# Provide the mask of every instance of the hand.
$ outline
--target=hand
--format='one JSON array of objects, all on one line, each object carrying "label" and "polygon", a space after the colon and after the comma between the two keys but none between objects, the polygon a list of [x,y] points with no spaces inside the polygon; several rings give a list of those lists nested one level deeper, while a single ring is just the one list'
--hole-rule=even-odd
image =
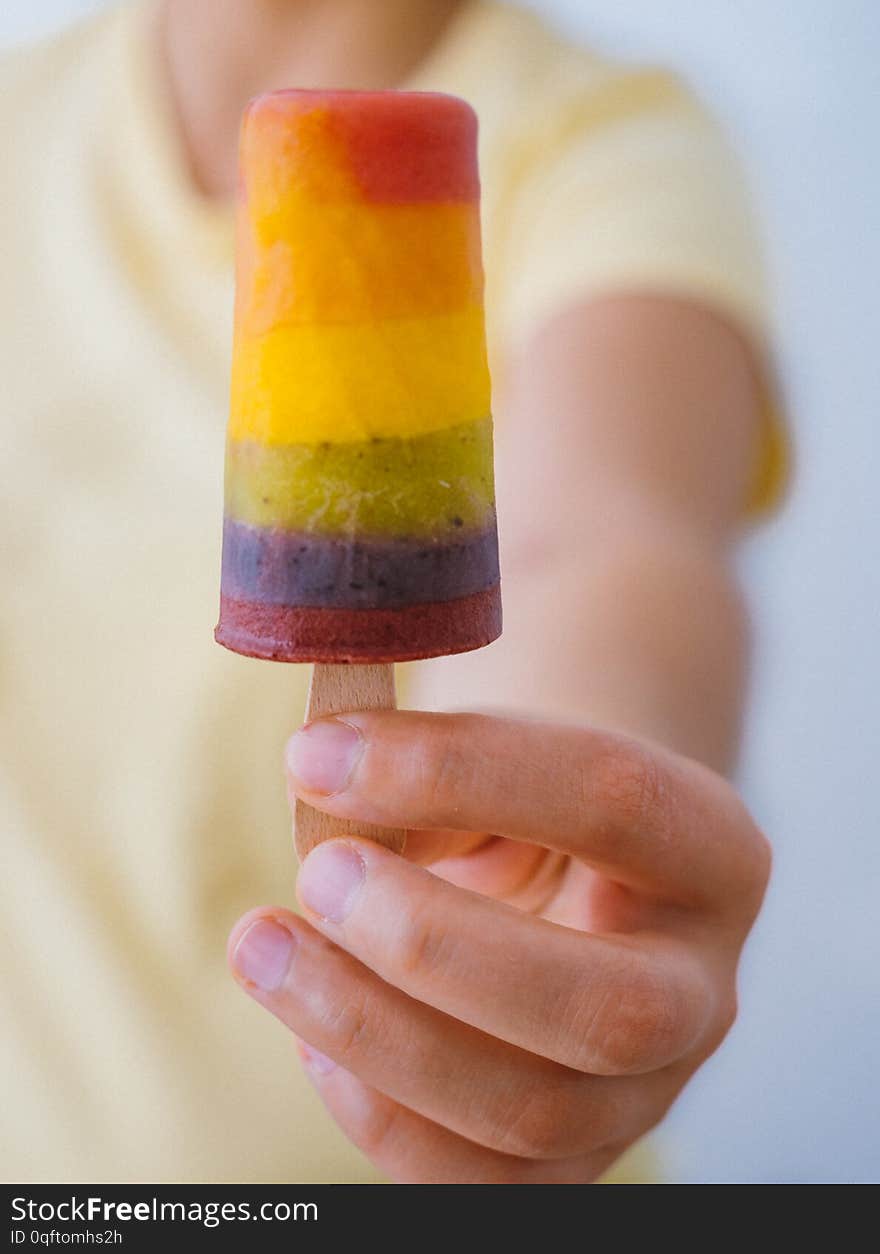
[{"label": "hand", "polygon": [[291,790],[328,814],[412,830],[406,859],[365,840],[345,837],[316,847],[299,871],[298,894],[306,919],[280,909],[257,909],[240,920],[230,938],[231,967],[243,988],[297,1034],[305,1063],[327,1107],[347,1135],[390,1177],[401,1182],[589,1182],[662,1117],[687,1080],[720,1043],[735,1018],[737,958],[761,902],[769,871],[769,848],[728,783],[696,763],[640,742],[591,730],[477,716],[382,712],[321,720],[296,733],[287,751]]}]

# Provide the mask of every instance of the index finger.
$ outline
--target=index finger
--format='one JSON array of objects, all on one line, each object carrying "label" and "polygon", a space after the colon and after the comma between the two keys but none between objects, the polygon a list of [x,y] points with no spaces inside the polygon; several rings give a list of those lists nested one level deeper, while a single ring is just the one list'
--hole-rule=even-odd
[{"label": "index finger", "polygon": [[764,854],[763,841],[732,789],[709,769],[655,746],[604,731],[471,714],[431,714],[403,711],[376,711],[341,715],[310,724],[291,738],[286,759],[293,790],[315,807],[338,817],[389,826],[493,832],[576,856],[628,886],[694,901],[753,890],[762,880],[755,867]]}]

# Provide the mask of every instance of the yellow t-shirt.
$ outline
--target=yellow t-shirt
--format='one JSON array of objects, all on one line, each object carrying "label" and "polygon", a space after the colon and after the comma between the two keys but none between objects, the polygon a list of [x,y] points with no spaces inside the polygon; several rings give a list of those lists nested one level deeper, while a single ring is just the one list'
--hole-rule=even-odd
[{"label": "yellow t-shirt", "polygon": [[[0,237],[5,242],[1,310],[4,593],[1,618],[0,818],[4,838],[2,984],[0,1176],[29,1181],[357,1181],[374,1179],[373,1170],[334,1127],[300,1070],[287,1033],[233,987],[223,949],[229,925],[254,903],[292,902],[294,869],[280,768],[280,747],[302,714],[305,668],[266,665],[235,656],[214,645],[231,313],[232,234],[228,209],[202,201],[190,186],[147,37],[148,10],[136,3],[0,60]],[[679,82],[663,72],[625,69],[567,45],[529,14],[475,0],[408,86],[449,90],[470,99],[480,116],[490,334],[496,355],[561,304],[583,294],[635,286],[690,294],[721,309],[757,338],[764,324],[761,276],[738,174],[715,129]]]}]

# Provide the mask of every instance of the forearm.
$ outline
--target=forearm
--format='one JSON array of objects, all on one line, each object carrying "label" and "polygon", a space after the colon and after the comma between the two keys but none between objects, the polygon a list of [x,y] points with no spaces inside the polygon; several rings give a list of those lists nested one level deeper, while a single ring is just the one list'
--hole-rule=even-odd
[{"label": "forearm", "polygon": [[418,671],[410,696],[427,707],[503,707],[550,717],[592,722],[659,741],[719,768],[729,769],[735,753],[743,700],[748,630],[730,558],[739,531],[758,439],[758,394],[752,361],[736,334],[710,313],[676,300],[631,296],[573,308],[543,329],[512,363],[499,391],[497,462],[505,625],[502,641],[476,654],[429,664]]},{"label": "forearm", "polygon": [[414,703],[430,708],[500,708],[570,721],[583,721],[654,739],[717,768],[729,770],[735,755],[741,718],[749,631],[741,597],[724,553],[698,538],[659,528],[624,531],[579,559],[570,554],[518,571],[514,559],[504,583],[505,627],[502,639],[486,651],[426,664],[415,672],[409,694]]},{"label": "forearm", "polygon": [[[748,644],[748,624],[740,592],[724,557],[703,543],[644,536],[621,538],[585,576],[579,594],[573,594],[569,621],[559,633],[558,655],[579,656],[577,668],[569,662],[569,686],[575,689],[571,699],[591,721],[622,731],[648,737],[726,772],[732,767],[737,749],[744,701]],[[564,675],[560,670],[559,697],[565,699]]]}]

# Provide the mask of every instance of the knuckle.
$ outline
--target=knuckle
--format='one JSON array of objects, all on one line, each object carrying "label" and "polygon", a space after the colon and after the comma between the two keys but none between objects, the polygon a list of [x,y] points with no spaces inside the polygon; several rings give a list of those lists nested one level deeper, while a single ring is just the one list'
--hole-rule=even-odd
[{"label": "knuckle", "polygon": [[738,1015],[738,1000],[735,987],[731,987],[727,996],[722,1001],[718,1015],[717,1044],[721,1043],[733,1027]]},{"label": "knuckle", "polygon": [[561,1158],[571,1153],[571,1124],[572,1104],[569,1096],[542,1086],[530,1092],[514,1109],[506,1111],[497,1121],[498,1149],[517,1158],[535,1160]]},{"label": "knuckle", "polygon": [[406,983],[422,983],[428,976],[436,973],[444,958],[448,937],[446,927],[432,915],[427,903],[419,899],[411,899],[401,909],[395,923],[389,957],[392,973]]},{"label": "knuckle", "polygon": [[647,973],[629,979],[625,985],[606,992],[593,1012],[590,1024],[583,1038],[579,1059],[580,1069],[595,1074],[608,1076],[636,1074],[657,1068],[671,1061],[680,1051],[680,1009],[678,1001],[666,982]]},{"label": "knuckle", "polygon": [[350,1067],[362,1049],[370,1017],[368,1002],[360,999],[356,1001],[328,1002],[316,1009],[321,1034],[328,1043],[326,1047],[343,1067]]},{"label": "knuckle", "polygon": [[665,773],[651,751],[637,742],[620,740],[612,743],[596,758],[591,774],[594,795],[601,809],[608,814],[613,828],[623,827],[637,830],[649,825],[654,833],[660,836],[671,827],[671,804],[670,789]]},{"label": "knuckle", "polygon": [[735,988],[731,987],[721,997],[708,1029],[700,1043],[696,1056],[696,1061],[700,1064],[713,1055],[723,1042],[734,1025],[738,1012],[738,1004]]},{"label": "knuckle", "polygon": [[749,846],[749,876],[757,906],[762,902],[769,881],[772,869],[772,848],[769,841],[762,831],[752,822]]},{"label": "knuckle", "polygon": [[424,744],[421,756],[421,790],[424,800],[425,814],[433,824],[454,827],[461,808],[460,800],[467,792],[473,773],[473,759],[452,723],[435,728]]},{"label": "knuckle", "polygon": [[359,1095],[359,1099],[347,1113],[346,1132],[359,1149],[371,1158],[381,1158],[394,1142],[403,1109],[389,1099],[363,1090]]},{"label": "knuckle", "polygon": [[735,867],[730,879],[728,887],[738,906],[745,911],[749,924],[757,914],[763,901],[772,869],[772,849],[768,839],[754,821],[743,803],[736,797],[736,826],[741,838],[735,853]]}]

